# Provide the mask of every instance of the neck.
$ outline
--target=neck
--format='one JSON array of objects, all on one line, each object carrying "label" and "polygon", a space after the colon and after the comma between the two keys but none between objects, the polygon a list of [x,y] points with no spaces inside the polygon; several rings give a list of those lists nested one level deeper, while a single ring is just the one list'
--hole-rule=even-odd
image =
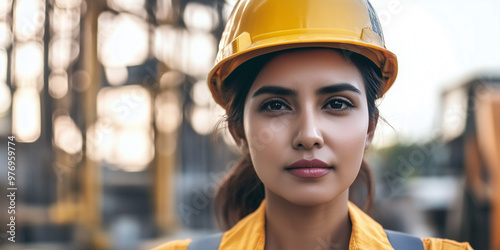
[{"label": "neck", "polygon": [[348,213],[348,191],[342,194],[334,200],[328,203],[315,206],[302,206],[293,204],[274,194],[266,190],[266,250],[294,249],[331,250],[344,250],[349,248],[349,244],[351,231],[351,224]]}]

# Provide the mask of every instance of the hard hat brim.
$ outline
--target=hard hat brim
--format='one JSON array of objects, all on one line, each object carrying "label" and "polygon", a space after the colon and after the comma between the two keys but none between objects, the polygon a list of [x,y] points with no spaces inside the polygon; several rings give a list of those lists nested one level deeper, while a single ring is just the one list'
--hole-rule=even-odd
[{"label": "hard hat brim", "polygon": [[218,57],[218,61],[208,75],[208,84],[215,101],[221,106],[225,107],[227,100],[223,100],[219,94],[224,81],[238,66],[251,59],[266,54],[279,51],[296,48],[330,48],[353,52],[364,56],[373,62],[380,69],[385,85],[380,95],[382,95],[391,87],[395,80],[397,75],[397,58],[395,54],[381,46],[374,45],[374,41],[364,41],[355,38],[348,34],[340,36],[338,32],[334,34],[322,32],[318,33],[308,33],[281,34],[280,36],[273,35],[268,38],[260,39],[255,43],[252,44],[249,37],[241,36],[220,51]]}]

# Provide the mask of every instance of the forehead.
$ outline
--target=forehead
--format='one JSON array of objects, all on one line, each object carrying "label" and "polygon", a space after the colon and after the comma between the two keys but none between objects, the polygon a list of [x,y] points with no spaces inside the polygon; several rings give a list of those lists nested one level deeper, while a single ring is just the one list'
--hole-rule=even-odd
[{"label": "forehead", "polygon": [[285,52],[276,56],[266,63],[257,76],[249,92],[251,92],[263,86],[272,85],[294,88],[311,87],[316,84],[325,84],[348,83],[353,85],[362,91],[364,91],[363,79],[357,67],[344,55],[340,51],[329,49],[304,49]]}]

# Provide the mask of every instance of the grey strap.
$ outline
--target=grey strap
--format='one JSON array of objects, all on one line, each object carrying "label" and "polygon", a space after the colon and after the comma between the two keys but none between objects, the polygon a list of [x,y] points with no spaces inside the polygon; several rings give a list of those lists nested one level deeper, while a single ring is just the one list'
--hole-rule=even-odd
[{"label": "grey strap", "polygon": [[[424,250],[423,244],[420,238],[403,233],[389,230],[385,230],[389,241],[392,247],[396,250]],[[217,250],[221,241],[223,233],[219,233],[217,234],[211,235],[196,239],[191,242],[188,247],[188,250]]]},{"label": "grey strap", "polygon": [[221,241],[221,240],[223,233],[217,233],[219,234],[215,234],[199,238],[192,241],[189,245],[187,249],[188,250],[217,250]]},{"label": "grey strap", "polygon": [[420,238],[403,233],[389,230],[385,230],[386,233],[389,241],[392,247],[396,250],[424,250],[424,247],[421,239]]}]

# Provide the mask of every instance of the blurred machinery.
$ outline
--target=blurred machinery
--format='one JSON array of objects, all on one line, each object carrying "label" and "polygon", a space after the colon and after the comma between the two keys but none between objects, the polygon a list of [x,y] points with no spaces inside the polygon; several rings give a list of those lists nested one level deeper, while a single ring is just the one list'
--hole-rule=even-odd
[{"label": "blurred machinery", "polygon": [[[205,0],[201,1],[181,0],[0,0],[0,151],[6,152],[7,136],[14,134],[17,140],[18,211],[16,244],[10,244],[0,231],[0,249],[34,248],[39,249],[137,249],[142,242],[180,229],[212,229],[211,202],[216,185],[227,171],[226,164],[234,155],[225,140],[219,140],[214,148],[211,135],[218,121],[220,112],[211,98],[204,79],[214,60],[219,36],[231,8],[231,1]],[[0,186],[5,190],[7,178],[2,169],[0,173]],[[7,213],[0,213],[0,222],[7,221]],[[0,211],[6,211],[4,202],[0,201]],[[4,153],[0,159],[6,162]]]},{"label": "blurred machinery", "polygon": [[465,169],[465,191],[459,205],[461,212],[453,214],[448,227],[448,232],[456,238],[468,241],[477,249],[500,249],[500,102],[500,75],[496,71],[477,75],[469,79],[462,84],[447,90],[443,93],[444,107],[442,121],[442,137],[449,155],[448,162],[451,166]]}]

